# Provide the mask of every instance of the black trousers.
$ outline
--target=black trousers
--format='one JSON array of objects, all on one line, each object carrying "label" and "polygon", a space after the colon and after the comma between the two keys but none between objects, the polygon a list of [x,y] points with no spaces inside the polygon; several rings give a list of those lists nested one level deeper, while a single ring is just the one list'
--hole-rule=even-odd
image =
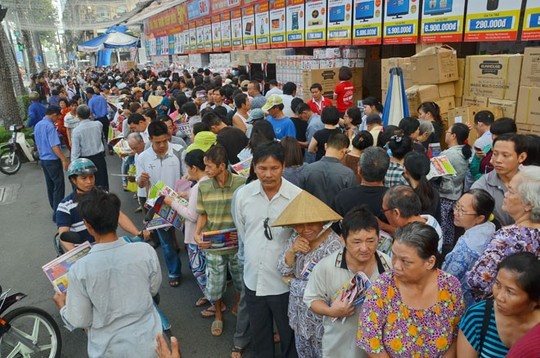
[{"label": "black trousers", "polygon": [[106,116],[104,117],[97,118],[94,120],[101,122],[103,126],[102,129],[102,139],[104,143],[105,149],[106,150],[107,150],[108,140],[109,127],[110,123],[108,117]]},{"label": "black trousers", "polygon": [[82,157],[90,160],[94,163],[98,170],[95,174],[95,186],[99,187],[109,192],[109,186],[107,166],[105,160],[104,153],[100,153],[90,156],[86,156]]},{"label": "black trousers", "polygon": [[275,322],[280,336],[280,343],[281,357],[286,358],[298,358],[295,343],[294,333],[289,324],[288,313],[289,293],[279,295],[263,296],[256,296],[256,292],[245,287],[245,296],[249,318],[253,350],[254,348],[257,358],[275,358],[273,334],[273,322]]}]

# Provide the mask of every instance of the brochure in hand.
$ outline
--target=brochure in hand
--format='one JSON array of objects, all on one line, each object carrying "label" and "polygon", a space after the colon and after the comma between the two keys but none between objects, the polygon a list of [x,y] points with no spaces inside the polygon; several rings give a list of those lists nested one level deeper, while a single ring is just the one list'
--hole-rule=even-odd
[{"label": "brochure in hand", "polygon": [[[337,300],[343,292],[343,300],[356,306],[364,302],[367,290],[370,287],[371,283],[368,277],[362,272],[358,272],[353,276],[351,280],[347,282],[331,297],[329,302],[330,306]],[[337,317],[332,319],[332,323],[336,321]],[[346,317],[342,317],[342,323],[345,321]]]},{"label": "brochure in hand", "polygon": [[188,201],[178,196],[178,195],[174,190],[160,181],[150,188],[149,198],[144,205],[148,208],[153,208],[158,216],[176,228],[180,230],[182,229],[183,225],[182,217],[170,206],[163,203],[164,195],[169,196],[183,205],[188,206]]},{"label": "brochure in hand", "polygon": [[449,160],[446,155],[441,155],[437,157],[431,158],[431,167],[430,171],[427,176],[428,181],[433,178],[448,175],[454,175],[457,173],[455,169]]},{"label": "brochure in hand", "polygon": [[68,287],[68,273],[73,264],[89,253],[92,247],[89,242],[84,242],[84,243],[69,251],[52,261],[42,266],[43,271],[57,292],[62,293],[66,292]]},{"label": "brochure in hand", "polygon": [[253,157],[250,157],[242,161],[235,164],[231,165],[231,167],[238,175],[242,177],[247,178],[249,177],[250,169]]},{"label": "brochure in hand", "polygon": [[228,229],[202,232],[203,241],[209,241],[213,244],[210,248],[205,251],[211,251],[215,249],[220,250],[229,249],[233,249],[238,247],[238,239],[237,232],[236,228]]}]

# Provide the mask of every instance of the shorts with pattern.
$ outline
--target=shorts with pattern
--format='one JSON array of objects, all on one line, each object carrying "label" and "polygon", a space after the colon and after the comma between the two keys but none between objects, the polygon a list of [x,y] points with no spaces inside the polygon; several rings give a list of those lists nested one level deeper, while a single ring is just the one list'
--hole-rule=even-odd
[{"label": "shorts with pattern", "polygon": [[235,289],[240,293],[243,287],[242,272],[242,268],[239,261],[237,252],[226,254],[213,254],[206,251],[206,282],[205,295],[207,299],[213,302],[222,298],[222,296],[226,289],[227,279],[227,266],[230,272]]}]

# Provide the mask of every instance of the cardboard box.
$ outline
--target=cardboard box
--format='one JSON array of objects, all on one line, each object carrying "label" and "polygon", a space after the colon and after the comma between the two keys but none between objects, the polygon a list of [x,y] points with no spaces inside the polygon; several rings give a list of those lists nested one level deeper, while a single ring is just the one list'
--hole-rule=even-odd
[{"label": "cardboard box", "polygon": [[480,55],[478,56],[468,56],[466,59],[466,73],[464,87],[464,96],[478,96],[511,100],[517,100],[523,55]]},{"label": "cardboard box", "polygon": [[459,58],[457,59],[458,67],[458,76],[460,79],[464,79],[465,77],[465,71],[466,59],[464,58]]},{"label": "cardboard box", "polygon": [[518,124],[517,123],[518,133],[521,134],[531,134],[540,135],[540,125],[519,124]]},{"label": "cardboard box", "polygon": [[[339,83],[339,68],[324,68],[326,69],[312,70],[306,70],[302,71],[302,85],[303,89],[302,94],[304,101],[308,101],[311,97],[309,89],[313,83],[320,83],[323,88],[323,95],[332,100],[335,86]],[[355,88],[355,92],[353,98],[353,102],[355,102],[362,99],[362,79],[363,69],[359,68],[352,68],[353,77],[351,80]]]},{"label": "cardboard box", "polygon": [[389,84],[390,76],[389,72],[391,68],[395,67],[399,67],[403,70],[404,84],[405,88],[408,88],[413,85],[412,77],[411,72],[411,59],[407,57],[408,58],[397,58],[381,59],[381,88],[387,89]]},{"label": "cardboard box", "polygon": [[525,49],[524,53],[522,70],[521,77],[521,81],[520,86],[526,86],[531,87],[540,86],[540,47],[530,47]]},{"label": "cardboard box", "polygon": [[[409,107],[411,113],[416,113],[418,107],[424,102],[428,102],[432,101],[437,102],[443,98],[454,97],[454,87],[453,83],[446,83],[448,84],[430,85],[415,85],[405,90]],[[445,111],[440,113],[446,113]]]},{"label": "cardboard box", "polygon": [[453,49],[445,47],[430,47],[422,51],[411,57],[411,74],[414,84],[435,84],[451,82],[458,80],[458,66],[457,55]]},{"label": "cardboard box", "polygon": [[453,82],[449,83],[446,83],[437,85],[439,94],[439,97],[443,98],[444,97],[456,96],[455,95],[455,87]]},{"label": "cardboard box", "polygon": [[540,87],[533,87],[521,86],[520,89],[519,98],[517,104],[517,110],[515,119],[516,123],[540,126]]},{"label": "cardboard box", "polygon": [[489,98],[488,101],[488,107],[500,107],[503,113],[503,116],[506,117],[510,118],[515,119],[517,101],[503,100],[499,99]]},{"label": "cardboard box", "polygon": [[[488,110],[492,112],[495,118],[502,118],[502,111],[499,107],[494,108],[484,107],[472,107],[457,107],[450,110],[448,114],[448,125],[449,129],[454,123],[474,123],[474,117],[477,112],[484,110]],[[468,139],[470,145],[472,146],[478,137],[478,134],[474,128],[470,133]]]},{"label": "cardboard box", "polygon": [[460,97],[456,96],[455,99],[455,103],[456,107],[462,107],[463,101],[463,97]]},{"label": "cardboard box", "polygon": [[456,98],[457,97],[463,97],[464,93],[464,80],[465,79],[461,78],[454,82],[453,81],[454,86],[454,90]]},{"label": "cardboard box", "polygon": [[472,106],[487,107],[488,105],[488,97],[472,96],[463,96],[463,98],[462,102],[464,107]]},{"label": "cardboard box", "polygon": [[441,98],[433,101],[440,107],[440,113],[442,114],[449,113],[450,109],[456,108],[455,104],[455,100],[453,96],[449,97]]}]

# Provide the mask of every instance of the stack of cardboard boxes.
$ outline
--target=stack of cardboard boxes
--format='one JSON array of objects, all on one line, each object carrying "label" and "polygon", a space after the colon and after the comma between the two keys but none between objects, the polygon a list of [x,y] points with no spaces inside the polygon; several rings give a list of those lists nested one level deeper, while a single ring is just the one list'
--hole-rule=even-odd
[{"label": "stack of cardboard boxes", "polygon": [[516,122],[518,126],[518,132],[526,134],[535,134],[540,135],[540,48],[526,48],[524,53],[523,66],[521,74],[521,80],[517,105]]}]

